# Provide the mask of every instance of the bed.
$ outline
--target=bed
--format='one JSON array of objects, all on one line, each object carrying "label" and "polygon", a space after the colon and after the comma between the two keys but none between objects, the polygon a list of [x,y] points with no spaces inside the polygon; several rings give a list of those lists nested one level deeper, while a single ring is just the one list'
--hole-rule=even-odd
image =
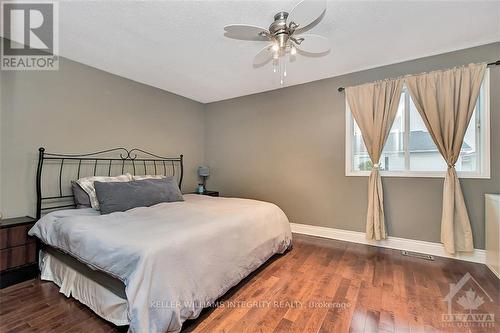
[{"label": "bed", "polygon": [[[29,233],[37,237],[41,242],[40,259],[41,278],[55,282],[66,296],[72,296],[89,307],[101,317],[117,325],[128,325],[131,332],[179,332],[186,320],[198,317],[203,308],[210,306],[220,297],[274,255],[285,252],[291,245],[292,238],[287,217],[276,205],[262,201],[234,198],[219,198],[192,194],[184,195],[184,201],[160,203],[149,207],[138,207],[126,211],[102,215],[95,209],[71,209],[71,203],[58,203],[72,198],[64,190],[69,172],[63,168],[72,164],[78,178],[85,164],[96,175],[101,168],[109,176],[115,168],[119,174],[128,168],[136,175],[140,170],[144,174],[175,174],[176,168],[180,186],[183,173],[183,158],[165,158],[142,151],[119,149],[93,154],[76,155],[40,153],[37,175],[37,212],[40,218]],[[48,160],[56,169],[55,194],[43,196],[43,175]],[[120,150],[119,158],[103,157],[103,154],[115,153]],[[147,156],[140,158],[139,152]]]}]

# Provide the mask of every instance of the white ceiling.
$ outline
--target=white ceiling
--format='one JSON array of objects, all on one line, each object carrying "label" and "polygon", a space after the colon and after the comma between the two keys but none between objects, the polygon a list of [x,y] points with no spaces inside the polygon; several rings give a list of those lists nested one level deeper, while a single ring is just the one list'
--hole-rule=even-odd
[{"label": "white ceiling", "polygon": [[[256,69],[251,65],[254,55],[264,46],[263,42],[234,40],[224,37],[224,25],[235,23],[245,23],[267,27],[272,21],[273,15],[281,9],[291,9],[299,0],[284,1],[119,1],[66,1],[60,3],[60,52],[62,56],[132,80],[156,87],[205,103],[280,88],[279,81],[269,65]],[[322,34],[331,40],[332,52],[323,58],[305,58],[301,56],[289,66],[286,86],[307,82],[360,70],[488,43],[500,40],[500,1],[479,2],[421,1],[379,1],[329,1],[324,19],[310,33]]]}]

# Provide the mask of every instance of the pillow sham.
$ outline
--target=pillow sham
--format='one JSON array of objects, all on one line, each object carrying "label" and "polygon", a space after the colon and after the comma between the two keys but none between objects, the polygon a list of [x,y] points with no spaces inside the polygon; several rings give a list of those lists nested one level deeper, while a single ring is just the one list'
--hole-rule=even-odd
[{"label": "pillow sham", "polygon": [[94,186],[94,182],[98,181],[99,182],[128,182],[132,180],[132,176],[128,173],[115,177],[97,176],[93,176],[81,178],[76,181],[79,186],[88,194],[92,208],[99,210],[99,202],[97,199],[95,190]]},{"label": "pillow sham", "polygon": [[74,198],[74,202],[77,209],[86,208],[91,208],[91,204],[89,195],[84,191],[76,181],[71,181],[71,185],[72,191]]},{"label": "pillow sham", "polygon": [[167,178],[167,176],[161,175],[133,175],[132,178],[134,180],[155,179],[162,179]]},{"label": "pillow sham", "polygon": [[177,184],[173,177],[161,179],[148,179],[125,182],[102,182],[96,181],[94,184],[97,198],[99,202],[100,210],[101,214],[106,214],[125,211],[137,207],[147,207],[164,202],[169,202],[184,201],[183,197]]}]

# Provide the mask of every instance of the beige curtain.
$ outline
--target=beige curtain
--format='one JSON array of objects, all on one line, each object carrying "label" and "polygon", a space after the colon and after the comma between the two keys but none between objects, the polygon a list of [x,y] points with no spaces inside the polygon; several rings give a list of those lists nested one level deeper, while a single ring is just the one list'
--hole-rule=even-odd
[{"label": "beige curtain", "polygon": [[383,201],[383,191],[379,169],[379,159],[397,111],[403,84],[401,79],[383,81],[346,88],[346,95],[349,106],[355,120],[361,131],[364,142],[373,165],[369,178],[368,189],[368,206],[366,228],[366,238],[379,240],[387,237],[384,214]]},{"label": "beige curtain", "polygon": [[486,68],[485,64],[473,64],[466,66],[444,71],[438,71],[406,78],[406,82],[413,101],[438,149],[448,165],[444,183],[441,229],[441,240],[447,252],[452,254],[458,251],[473,251],[473,241],[470,223],[459,181],[455,169],[455,164],[459,156],[465,133],[477,101],[481,84]]}]

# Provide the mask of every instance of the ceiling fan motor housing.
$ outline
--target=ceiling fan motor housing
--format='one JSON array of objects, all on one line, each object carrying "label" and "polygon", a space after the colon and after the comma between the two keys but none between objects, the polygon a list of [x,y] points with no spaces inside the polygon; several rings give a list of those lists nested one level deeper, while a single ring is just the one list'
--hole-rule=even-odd
[{"label": "ceiling fan motor housing", "polygon": [[281,50],[286,47],[289,38],[292,32],[288,26],[286,20],[288,16],[287,12],[282,11],[274,15],[274,22],[270,25],[269,30],[270,34],[274,37],[277,42]]}]

